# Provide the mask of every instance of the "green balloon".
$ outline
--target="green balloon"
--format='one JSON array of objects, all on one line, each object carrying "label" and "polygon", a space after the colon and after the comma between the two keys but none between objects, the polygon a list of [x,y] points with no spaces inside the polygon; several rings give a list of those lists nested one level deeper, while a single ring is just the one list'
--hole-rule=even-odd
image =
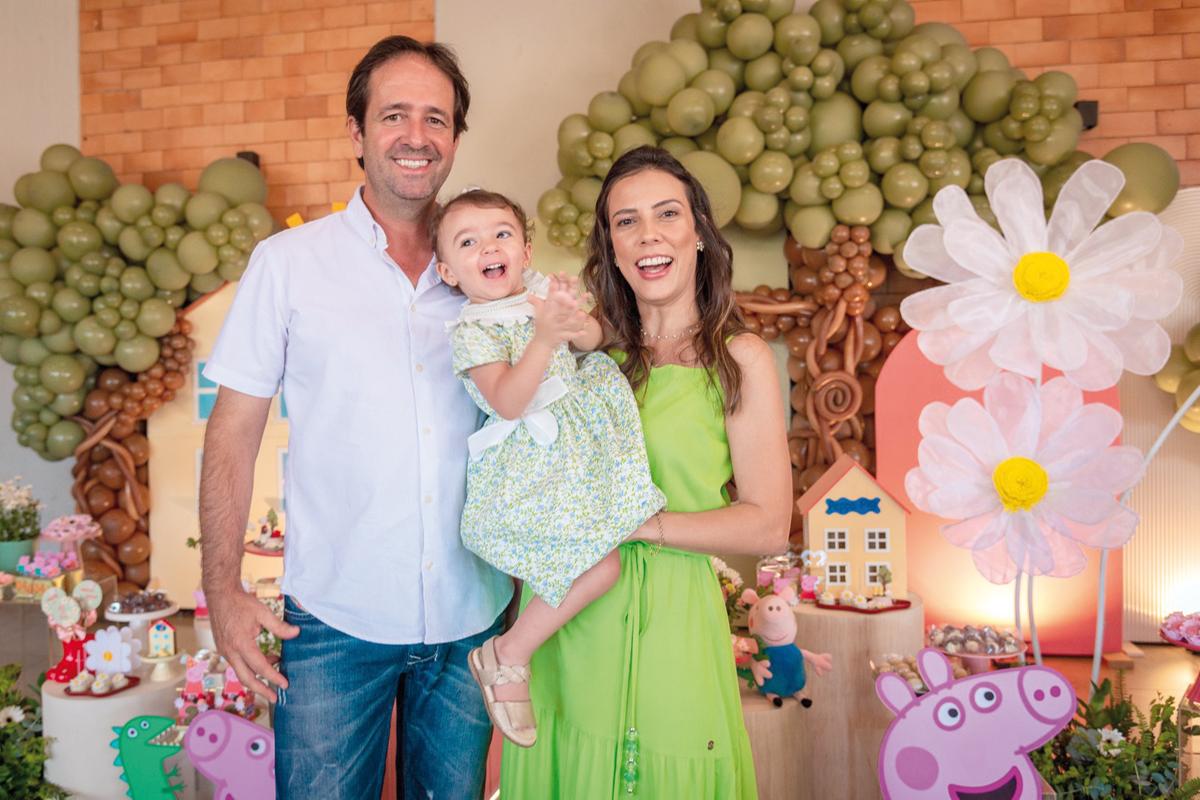
[{"label": "green balloon", "polygon": [[122,254],[131,261],[138,262],[144,262],[153,250],[142,238],[137,228],[133,226],[128,226],[123,229],[118,237],[118,245]]},{"label": "green balloon", "polygon": [[885,137],[898,137],[904,135],[912,116],[912,112],[901,103],[876,100],[869,104],[863,114],[862,121],[863,130],[866,135],[874,139]]},{"label": "green balloon", "polygon": [[67,177],[61,172],[49,170],[42,170],[32,175],[29,179],[27,189],[28,202],[24,204],[49,214],[60,206],[74,207],[76,203],[76,196]]},{"label": "green balloon", "polygon": [[25,286],[18,281],[10,277],[0,278],[0,299],[12,296],[24,296],[25,292]]},{"label": "green balloon", "polygon": [[36,370],[52,353],[38,337],[21,339],[18,349],[18,360],[25,369],[23,374],[15,377],[22,378],[17,382],[23,385],[35,386],[41,382],[40,375]]},{"label": "green balloon", "polygon": [[274,231],[275,223],[269,211],[259,203],[242,203],[237,208],[245,217],[246,225],[251,231],[256,241],[261,241],[270,235]]},{"label": "green balloon", "polygon": [[733,79],[736,89],[740,91],[745,85],[744,81],[745,63],[732,54],[727,48],[709,51],[709,68],[725,73]]},{"label": "green balloon", "polygon": [[128,372],[137,373],[143,372],[153,366],[159,357],[160,350],[158,342],[154,339],[144,335],[137,335],[131,339],[117,342],[113,352],[117,365]]},{"label": "green balloon", "polygon": [[955,185],[965,190],[968,186],[972,175],[972,167],[969,156],[961,148],[955,148],[947,151],[947,162],[943,174],[939,177],[930,181],[930,195],[934,195],[943,188],[950,185]]},{"label": "green balloon", "polygon": [[744,13],[730,23],[726,38],[726,45],[732,54],[738,58],[747,61],[757,58],[767,52],[773,46],[775,33],[773,24],[764,14]]},{"label": "green balloon", "polygon": [[753,161],[763,151],[765,144],[763,133],[750,118],[743,117],[730,117],[719,127],[717,135],[717,147],[719,154],[733,165],[746,165]]},{"label": "green balloon", "polygon": [[676,93],[671,99],[667,107],[667,117],[671,130],[681,136],[689,137],[698,135],[708,129],[712,124],[716,113],[713,101],[708,93],[698,88],[684,88]]},{"label": "green balloon", "polygon": [[176,320],[176,310],[164,300],[159,298],[151,298],[142,302],[136,318],[136,324],[139,331],[149,337],[156,338],[166,335],[174,325]]},{"label": "green balloon", "polygon": [[0,241],[12,238],[12,227],[14,219],[19,210],[17,207],[0,203]]},{"label": "green balloon", "polygon": [[[189,284],[191,274],[182,267],[175,253],[165,248],[157,248],[148,258],[146,262],[146,270],[151,280],[159,290],[175,291],[183,289]],[[198,232],[191,232],[199,235],[203,240],[203,235]],[[205,247],[210,247],[205,241]]]},{"label": "green balloon", "polygon": [[69,355],[56,354],[47,356],[39,365],[39,378],[42,385],[56,394],[74,392],[83,386],[86,376],[82,365],[75,359]]},{"label": "green balloon", "polygon": [[1078,98],[1078,87],[1074,77],[1064,72],[1056,70],[1052,70],[1041,74],[1033,81],[1043,96],[1051,96],[1060,100],[1065,107],[1073,106]]},{"label": "green balloon", "polygon": [[66,144],[56,144],[48,147],[43,152],[40,159],[40,165],[43,170],[52,170],[62,173],[66,173],[73,162],[82,156],[80,151],[72,145]]},{"label": "green balloon", "polygon": [[881,253],[890,254],[894,252],[897,245],[906,240],[913,227],[913,222],[909,215],[900,210],[891,208],[883,210],[879,217],[871,226],[871,239],[874,250]]},{"label": "green balloon", "polygon": [[842,195],[832,202],[832,211],[839,222],[849,225],[870,225],[878,220],[883,210],[884,200],[879,188],[870,182],[857,187],[846,189]]},{"label": "green balloon", "polygon": [[[200,231],[192,231],[184,236],[177,247],[176,254],[178,262],[183,269],[192,274],[204,274],[216,269],[219,260],[215,249]],[[163,286],[157,279],[156,284]]]},{"label": "green balloon", "polygon": [[610,91],[599,93],[592,98],[588,108],[588,121],[593,128],[607,133],[611,133],[631,121],[634,117],[633,110],[629,101],[619,93]]},{"label": "green balloon", "polygon": [[708,56],[704,47],[695,41],[688,39],[678,39],[671,42],[667,47],[665,52],[676,60],[684,69],[686,80],[690,81],[703,71],[708,68]]},{"label": "green balloon", "polygon": [[263,204],[267,197],[266,183],[259,169],[249,161],[239,158],[223,158],[213,162],[206,167],[199,178],[198,189],[202,192],[212,192],[222,196],[232,205],[250,202]]},{"label": "green balloon", "polygon": [[42,307],[33,299],[20,295],[15,295],[0,299],[0,331],[27,338],[37,336],[37,327]]},{"label": "green balloon", "polygon": [[775,195],[787,190],[793,179],[794,169],[792,161],[785,153],[774,151],[765,151],[756,158],[750,165],[750,184],[757,191],[764,194]]},{"label": "green balloon", "polygon": [[836,219],[831,209],[826,205],[801,208],[794,213],[788,221],[788,229],[794,239],[804,247],[813,248],[819,248],[828,243],[830,234],[837,223]]},{"label": "green balloon", "polygon": [[672,25],[669,38],[673,40],[680,39],[687,39],[695,41],[697,38],[696,30],[699,13],[689,13],[683,15]]},{"label": "green balloon", "polygon": [[132,224],[140,217],[149,213],[154,206],[154,197],[147,188],[139,184],[125,184],[115,190],[110,200],[111,207],[118,219],[128,224]]},{"label": "green balloon", "polygon": [[849,95],[839,92],[826,99],[816,102],[811,110],[809,128],[812,132],[812,140],[808,148],[810,158],[821,150],[850,141],[862,141],[862,111],[860,105]]},{"label": "green balloon", "polygon": [[972,120],[982,123],[990,123],[1000,120],[1007,114],[1013,89],[1017,82],[1011,72],[1006,71],[981,71],[974,76],[962,94],[962,109]]},{"label": "green balloon", "polygon": [[182,213],[192,194],[181,184],[177,183],[167,183],[159,187],[154,194],[154,200],[156,204],[171,207]]},{"label": "green balloon", "polygon": [[68,354],[77,352],[78,348],[74,341],[73,334],[73,330],[74,326],[70,324],[65,324],[55,333],[43,335],[41,340],[47,349],[54,353]]},{"label": "green balloon", "polygon": [[61,420],[50,427],[47,433],[45,441],[45,455],[50,460],[60,460],[71,456],[85,437],[84,429],[76,422],[71,420]]},{"label": "green balloon", "polygon": [[602,186],[602,182],[595,178],[583,178],[574,183],[570,192],[570,201],[577,208],[581,210],[590,210],[595,208]]},{"label": "green balloon", "polygon": [[816,19],[809,14],[793,13],[781,18],[775,25],[774,48],[779,55],[792,58],[798,64],[808,64],[819,50],[821,42],[821,28]]},{"label": "green balloon", "polygon": [[782,60],[779,55],[773,52],[768,52],[749,62],[746,66],[744,77],[747,88],[757,91],[766,91],[777,85],[783,79]]},{"label": "green balloon", "polygon": [[1177,164],[1167,152],[1157,145],[1146,143],[1130,143],[1113,149],[1104,156],[1104,160],[1120,168],[1125,177],[1125,185],[1110,208],[1109,215],[1118,216],[1135,211],[1158,213],[1165,209],[1175,197],[1180,184],[1180,174]]},{"label": "green balloon", "polygon": [[55,280],[57,269],[54,257],[45,249],[38,247],[24,247],[13,254],[8,263],[8,267],[11,277],[26,287],[39,282],[51,282]]},{"label": "green balloon", "polygon": [[656,136],[641,125],[631,123],[620,128],[613,134],[614,146],[614,158],[618,158],[625,153],[640,146],[655,146],[658,140]]},{"label": "green balloon", "polygon": [[5,334],[0,336],[0,358],[9,363],[14,365],[18,363],[18,350],[22,339],[15,335]]},{"label": "green balloon", "polygon": [[696,76],[691,83],[692,87],[705,91],[712,100],[715,114],[721,115],[727,112],[736,94],[737,90],[733,79],[728,73],[713,69],[708,69]]},{"label": "green balloon", "polygon": [[660,142],[659,146],[668,151],[671,155],[677,159],[681,158],[684,154],[696,151],[700,149],[693,139],[682,137],[668,137]]},{"label": "green balloon", "polygon": [[110,166],[105,162],[97,158],[87,157],[79,157],[70,165],[67,175],[73,190],[78,197],[84,200],[103,200],[113,193],[118,186],[118,181]]},{"label": "green balloon", "polygon": [[125,226],[116,216],[108,206],[103,206],[97,212],[93,223],[101,233],[106,243],[110,245],[116,245]]},{"label": "green balloon", "polygon": [[656,40],[647,42],[637,48],[631,60],[631,66],[636,68],[652,55],[665,52],[668,45],[666,42]]},{"label": "green balloon", "polygon": [[844,63],[846,72],[853,72],[864,61],[869,58],[881,56],[883,52],[883,44],[879,39],[865,34],[854,34],[843,39],[837,44],[836,51]]},{"label": "green balloon", "polygon": [[93,224],[79,220],[69,222],[58,230],[56,237],[56,241],[63,256],[72,261],[77,261],[90,252],[98,251],[103,244],[103,238],[99,229]]},{"label": "green balloon", "polygon": [[871,103],[879,98],[879,82],[890,73],[891,65],[890,58],[882,55],[875,55],[864,59],[855,67],[851,76],[851,90],[855,98],[864,103]]},{"label": "green balloon", "polygon": [[635,115],[644,116],[650,112],[651,106],[641,98],[637,91],[636,73],[634,69],[630,69],[623,75],[618,84],[617,90],[629,103]]},{"label": "green balloon", "polygon": [[1082,164],[1094,157],[1089,154],[1078,150],[1069,155],[1063,162],[1048,170],[1042,177],[1043,195],[1046,209],[1052,208],[1066,182]]},{"label": "green balloon", "polygon": [[[1025,141],[1025,153],[1032,165],[1046,167],[1056,165],[1071,154],[1076,149],[1081,129],[1077,122],[1078,112],[1072,109],[1068,113],[1051,123],[1049,134],[1039,142]],[[1011,154],[996,146],[987,135],[989,130],[985,129],[985,140],[993,147],[1003,154]],[[1174,189],[1170,193],[1173,198]]]},{"label": "green balloon", "polygon": [[956,44],[967,46],[967,41],[964,35],[951,25],[939,22],[928,22],[915,26],[910,35],[923,37],[931,40],[940,46]]},{"label": "green balloon", "polygon": [[725,47],[728,25],[717,13],[714,8],[704,8],[698,15],[696,22],[696,32],[698,43],[711,50]]},{"label": "green balloon", "polygon": [[72,416],[77,414],[82,410],[85,397],[85,392],[82,390],[77,390],[72,392],[62,393],[56,396],[49,406],[50,410],[63,417]]},{"label": "green balloon", "polygon": [[900,163],[890,168],[884,176],[881,183],[882,193],[888,204],[894,207],[907,210],[913,208],[927,196],[929,188],[928,180],[915,165],[908,163]]},{"label": "green balloon", "polygon": [[776,196],[758,191],[750,186],[742,187],[740,203],[735,218],[736,222],[745,230],[757,232],[769,231],[777,222],[780,216],[780,206]]},{"label": "green balloon", "polygon": [[219,221],[222,214],[230,208],[230,203],[225,197],[214,192],[202,191],[192,196],[188,201],[185,210],[185,217],[189,226],[197,230],[204,230],[210,225]]},{"label": "green balloon", "polygon": [[140,267],[129,267],[122,271],[119,279],[120,287],[119,291],[127,298],[137,301],[143,301],[154,296],[155,287],[146,270]]},{"label": "green balloon", "polygon": [[681,64],[669,55],[661,52],[648,56],[637,68],[637,91],[642,98],[653,106],[665,106],[673,95],[687,84],[687,76]]},{"label": "green balloon", "polygon": [[[215,270],[211,273],[192,275],[188,287],[198,295],[203,295],[214,291],[225,283],[225,279]],[[139,329],[135,327],[134,332]]]},{"label": "green balloon", "polygon": [[592,130],[586,115],[576,113],[568,116],[560,122],[557,132],[557,140],[560,148],[566,149],[575,144],[586,139]]},{"label": "green balloon", "polygon": [[539,218],[547,224],[552,224],[560,209],[570,202],[570,197],[567,191],[557,188],[553,188],[543,193],[538,201],[537,210]]},{"label": "green balloon", "polygon": [[31,208],[22,208],[14,216],[12,226],[12,238],[18,243],[25,247],[38,247],[49,249],[55,246],[56,227],[47,214],[39,210]]},{"label": "green balloon", "polygon": [[684,155],[679,160],[704,188],[710,202],[715,224],[719,229],[733,220],[741,201],[741,182],[732,166],[719,155],[701,149]]}]

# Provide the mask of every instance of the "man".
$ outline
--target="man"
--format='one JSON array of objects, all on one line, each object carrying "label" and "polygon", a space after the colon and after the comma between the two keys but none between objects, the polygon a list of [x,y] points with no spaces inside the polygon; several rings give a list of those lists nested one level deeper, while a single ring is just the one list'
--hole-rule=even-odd
[{"label": "man", "polygon": [[[445,322],[456,317],[462,301],[437,275],[427,225],[465,127],[470,92],[451,51],[396,35],[376,43],[354,70],[347,91],[347,129],[366,181],[343,212],[276,235],[257,246],[204,375],[221,386],[206,432],[200,503],[203,579],[217,645],[245,684],[276,700],[276,776],[279,798],[379,798],[392,703],[399,703],[399,779],[406,797],[467,798],[479,796],[491,727],[466,663],[466,653],[499,630],[499,619],[512,594],[512,582],[464,550],[457,533],[465,492],[466,440],[478,424],[477,410],[452,371]],[[285,622],[240,588],[240,562],[256,457],[272,397],[281,385],[287,399],[290,429],[286,483]],[[278,672],[263,659],[254,641],[262,626],[285,640]]]}]

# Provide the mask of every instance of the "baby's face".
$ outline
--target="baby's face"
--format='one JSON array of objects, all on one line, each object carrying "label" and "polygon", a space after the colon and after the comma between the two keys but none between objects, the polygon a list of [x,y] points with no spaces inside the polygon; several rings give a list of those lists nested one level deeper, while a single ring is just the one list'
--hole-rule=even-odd
[{"label": "baby's face", "polygon": [[501,299],[524,292],[522,273],[529,263],[531,248],[517,219],[510,209],[474,207],[465,204],[453,207],[442,220],[439,231],[439,273],[446,283],[459,287],[471,303],[482,303]]}]

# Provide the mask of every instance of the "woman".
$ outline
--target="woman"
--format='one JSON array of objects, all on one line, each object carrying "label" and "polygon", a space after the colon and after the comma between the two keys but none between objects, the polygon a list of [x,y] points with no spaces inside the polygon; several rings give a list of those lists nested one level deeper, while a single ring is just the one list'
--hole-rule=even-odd
[{"label": "woman", "polygon": [[[715,227],[707,198],[698,182],[665,150],[642,146],[622,156],[612,167],[600,191],[583,279],[593,294],[611,348],[638,399],[652,477],[668,498],[667,510],[650,518],[621,548],[621,581],[542,646],[533,659],[531,688],[539,733],[537,745],[527,751],[504,745],[502,798],[613,798],[633,791],[641,798],[755,798],[754,771],[744,725],[723,599],[708,554],[763,554],[785,550],[790,514],[791,478],[782,398],[773,356],[765,342],[742,329],[731,290],[732,250]],[[731,504],[725,486],[732,477],[738,486],[738,502]]]}]

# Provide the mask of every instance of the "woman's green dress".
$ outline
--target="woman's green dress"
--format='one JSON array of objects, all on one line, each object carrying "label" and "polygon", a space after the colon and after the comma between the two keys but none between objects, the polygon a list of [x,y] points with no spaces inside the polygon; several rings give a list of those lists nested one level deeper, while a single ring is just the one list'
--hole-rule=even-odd
[{"label": "woman's green dress", "polygon": [[[501,775],[501,800],[607,800],[628,796],[659,800],[735,800],[757,797],[753,764],[743,717],[723,596],[709,558],[704,556],[636,542],[620,545],[622,572],[617,586],[589,606],[538,650],[532,661],[531,689],[539,735],[535,747],[523,750],[505,741]],[[727,506],[725,487],[733,473],[721,401],[703,369],[669,365],[652,369],[640,409],[652,477],[668,499],[667,511],[696,512]],[[636,759],[636,782],[632,796],[626,781],[629,755]]]}]

